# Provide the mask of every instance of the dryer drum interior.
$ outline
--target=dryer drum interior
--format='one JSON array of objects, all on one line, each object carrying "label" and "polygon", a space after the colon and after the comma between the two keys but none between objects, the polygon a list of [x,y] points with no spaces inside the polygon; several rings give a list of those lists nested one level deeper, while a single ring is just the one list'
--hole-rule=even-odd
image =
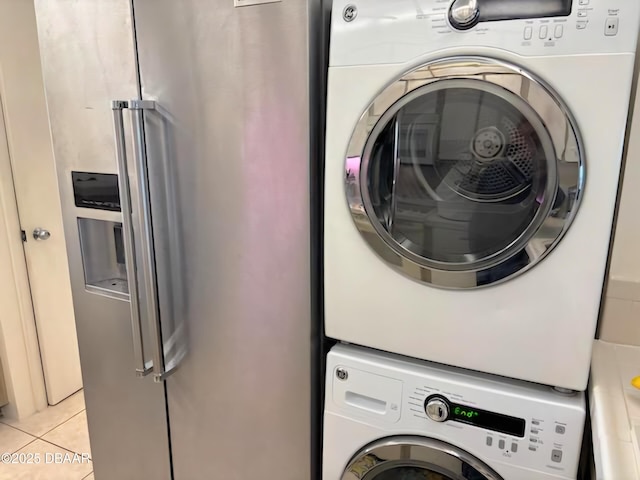
[{"label": "dryer drum interior", "polygon": [[[444,287],[454,287],[458,284],[474,287],[502,281],[524,271],[547,254],[560,239],[573,218],[584,179],[584,165],[577,130],[568,111],[546,86],[514,67],[486,59],[450,59],[425,66],[407,74],[373,102],[356,127],[356,132],[373,124],[364,142],[359,134],[352,137],[348,153],[360,151],[360,168],[354,173],[350,168],[347,177],[348,200],[356,223],[375,251],[397,268],[424,282]],[[377,102],[392,103],[381,115]],[[433,271],[450,273],[434,280]],[[384,242],[371,239],[372,228]],[[397,96],[399,89],[403,94],[389,102],[389,92]],[[475,281],[458,281],[464,275]]]}]

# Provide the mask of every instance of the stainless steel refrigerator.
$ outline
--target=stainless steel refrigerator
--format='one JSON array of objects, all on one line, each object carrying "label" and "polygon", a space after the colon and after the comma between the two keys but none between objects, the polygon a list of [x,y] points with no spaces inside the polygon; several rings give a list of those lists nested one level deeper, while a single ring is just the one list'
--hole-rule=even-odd
[{"label": "stainless steel refrigerator", "polygon": [[46,92],[64,216],[95,478],[99,480],[149,479],[298,480],[313,478],[319,421],[313,387],[318,384],[317,325],[312,314],[312,249],[310,204],[320,111],[323,24],[320,0],[286,0],[252,5],[253,0],[76,0],[35,0]]}]

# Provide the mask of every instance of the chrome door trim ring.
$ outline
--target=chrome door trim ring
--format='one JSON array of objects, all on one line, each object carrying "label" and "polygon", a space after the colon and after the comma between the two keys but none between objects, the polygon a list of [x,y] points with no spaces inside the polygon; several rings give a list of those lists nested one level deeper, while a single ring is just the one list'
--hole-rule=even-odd
[{"label": "chrome door trim ring", "polygon": [[[428,469],[440,474],[451,476],[455,474],[443,466],[458,461],[460,466],[468,465],[484,476],[486,480],[504,480],[501,476],[490,467],[469,453],[453,445],[442,441],[427,437],[405,435],[388,437],[377,440],[365,446],[354,455],[348,463],[344,470],[340,480],[349,480],[355,478],[362,480],[374,480],[377,475],[385,471],[404,466],[410,466]],[[424,453],[429,453],[430,462],[425,461]],[[376,454],[385,448],[384,456]],[[438,460],[442,460],[442,466]]]},{"label": "chrome door trim ring", "polygon": [[[561,240],[574,218],[582,198],[586,175],[586,169],[583,144],[574,118],[560,98],[545,82],[521,68],[506,62],[486,57],[456,56],[432,61],[411,70],[387,85],[373,100],[359,119],[350,140],[345,157],[345,185],[348,204],[355,224],[365,240],[374,251],[395,269],[415,280],[441,288],[452,289],[470,289],[499,284],[527,271],[543,259]],[[558,172],[545,187],[544,198],[532,223],[515,241],[496,255],[483,259],[461,264],[441,262],[423,258],[406,249],[390,236],[372,210],[366,185],[371,149],[377,135],[385,126],[387,121],[406,103],[405,98],[420,94],[415,92],[436,83],[461,79],[473,80],[491,85],[491,89],[502,88],[528,106],[521,112],[527,119],[536,121],[549,133],[540,139],[551,137],[552,145],[544,147],[549,163],[554,159],[556,166],[549,172]],[[511,272],[504,273],[505,263],[519,253],[526,253],[526,264]],[[514,76],[521,80],[520,91],[510,86],[508,80]],[[376,102],[385,98],[388,104],[381,113],[376,113]],[[559,206],[554,206],[558,189],[563,192],[564,198]],[[478,275],[484,275],[494,280],[478,284]],[[354,157],[360,160],[360,169],[352,169]],[[549,147],[554,151],[550,156]]]}]

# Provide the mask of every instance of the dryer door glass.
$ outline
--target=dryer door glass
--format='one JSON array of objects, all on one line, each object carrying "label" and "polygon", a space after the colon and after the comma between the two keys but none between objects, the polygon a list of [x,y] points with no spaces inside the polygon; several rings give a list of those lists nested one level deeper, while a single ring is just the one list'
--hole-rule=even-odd
[{"label": "dryer door glass", "polygon": [[[462,286],[446,283],[456,277],[463,286],[480,286],[507,278],[527,267],[557,240],[575,200],[579,175],[578,161],[567,184],[565,162],[558,156],[557,138],[561,134],[566,147],[579,145],[573,129],[567,127],[567,117],[563,112],[560,125],[561,132],[553,133],[534,103],[522,93],[525,86],[531,96],[533,82],[518,73],[511,72],[503,76],[454,76],[436,81],[427,80],[411,89],[412,81],[406,80],[402,95],[377,120],[364,145],[357,174],[353,175],[353,158],[347,162],[347,185],[351,208],[357,224],[363,208],[369,222],[384,242],[399,258],[397,264],[410,263],[429,270],[429,275],[417,268],[421,280],[449,287]],[[557,219],[550,237],[542,228],[550,217]],[[506,82],[517,87],[518,94],[501,84]],[[449,276],[433,275],[431,271],[450,272]]]},{"label": "dryer door glass", "polygon": [[446,82],[434,89],[427,87],[424,92],[418,90],[388,121],[380,135],[373,142],[371,159],[365,181],[371,202],[372,213],[396,244],[421,259],[451,269],[468,268],[509,252],[521,239],[525,240],[534,233],[535,220],[545,216],[544,193],[549,177],[556,177],[555,158],[548,159],[543,143],[552,144],[540,121],[535,126],[522,112],[526,105],[514,105],[513,98],[480,82],[470,80]]}]

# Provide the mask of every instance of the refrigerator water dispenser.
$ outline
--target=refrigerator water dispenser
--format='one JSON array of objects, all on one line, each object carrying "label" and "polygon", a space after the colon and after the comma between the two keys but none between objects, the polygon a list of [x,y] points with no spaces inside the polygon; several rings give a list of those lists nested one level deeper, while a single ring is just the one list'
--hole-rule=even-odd
[{"label": "refrigerator water dispenser", "polygon": [[[122,232],[122,223],[105,219],[77,217],[85,279],[85,286],[88,291],[119,297],[127,297],[129,292],[127,281],[124,246]],[[119,195],[117,174],[82,172],[73,171],[72,177],[75,205],[84,209],[91,209],[116,212],[121,210]]]},{"label": "refrigerator water dispenser", "polygon": [[80,237],[81,250],[85,276],[85,282],[87,290],[99,293],[119,296],[128,295],[128,288],[124,249],[122,234],[122,224],[117,222],[86,218],[78,218],[78,226]]}]

